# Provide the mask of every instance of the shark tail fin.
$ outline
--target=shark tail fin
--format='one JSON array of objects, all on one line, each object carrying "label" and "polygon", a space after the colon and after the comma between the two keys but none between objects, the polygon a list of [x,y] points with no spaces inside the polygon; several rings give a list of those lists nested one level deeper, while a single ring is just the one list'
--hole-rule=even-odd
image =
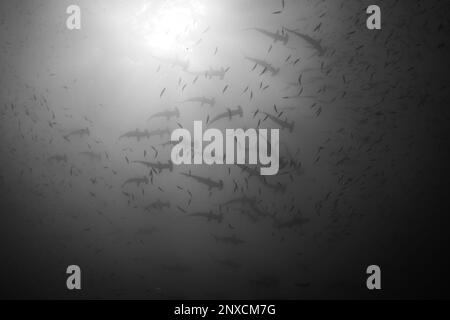
[{"label": "shark tail fin", "polygon": [[290,133],[292,133],[294,129],[295,123],[293,122],[289,125],[289,129]]},{"label": "shark tail fin", "polygon": [[243,110],[240,104],[238,107],[238,111],[240,115],[241,119],[243,116]]}]

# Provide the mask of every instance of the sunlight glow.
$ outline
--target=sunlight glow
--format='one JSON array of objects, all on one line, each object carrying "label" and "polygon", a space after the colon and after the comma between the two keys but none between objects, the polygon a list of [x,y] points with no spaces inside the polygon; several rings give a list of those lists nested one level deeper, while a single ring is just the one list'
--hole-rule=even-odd
[{"label": "sunlight glow", "polygon": [[205,14],[205,8],[200,4],[198,0],[173,0],[161,2],[150,1],[146,2],[136,15],[134,23],[135,30],[141,38],[144,45],[149,47],[164,55],[178,53],[193,45],[195,41],[193,35],[198,26],[197,19]]}]

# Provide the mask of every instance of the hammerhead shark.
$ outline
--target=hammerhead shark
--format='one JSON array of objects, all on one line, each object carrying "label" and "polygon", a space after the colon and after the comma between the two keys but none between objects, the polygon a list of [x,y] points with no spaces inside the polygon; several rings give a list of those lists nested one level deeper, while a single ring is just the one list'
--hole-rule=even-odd
[{"label": "hammerhead shark", "polygon": [[86,156],[91,160],[96,160],[100,161],[102,159],[102,155],[101,154],[90,151],[83,151],[85,152],[80,152],[80,154]]},{"label": "hammerhead shark", "polygon": [[270,63],[269,63],[263,60],[246,56],[245,59],[253,62],[257,65],[259,65],[264,68],[262,74],[266,72],[267,71],[271,72],[272,76],[273,76],[277,75],[280,70],[281,69],[273,67]]},{"label": "hammerhead shark", "polygon": [[90,134],[89,128],[84,128],[82,129],[76,130],[69,133],[63,136],[64,139],[68,141],[71,141],[68,139],[72,136],[77,136],[82,137],[84,135],[89,136]]},{"label": "hammerhead shark", "polygon": [[170,120],[172,117],[179,118],[180,116],[179,108],[175,107],[174,110],[168,110],[156,113],[151,116],[150,116],[148,120],[161,117],[166,118],[166,120]]},{"label": "hammerhead shark", "polygon": [[213,261],[222,266],[232,269],[238,269],[242,266],[240,264],[231,260],[227,259],[219,259],[221,258],[212,257]]},{"label": "hammerhead shark", "polygon": [[119,139],[126,138],[136,138],[138,142],[139,141],[143,138],[150,138],[150,134],[148,130],[141,131],[137,129],[136,130],[127,132],[119,137]]},{"label": "hammerhead shark", "polygon": [[286,45],[289,39],[288,34],[287,34],[283,32],[280,33],[277,29],[276,33],[271,32],[263,29],[261,28],[248,28],[244,30],[253,30],[257,31],[270,38],[273,39],[274,43],[278,42],[279,41]]},{"label": "hammerhead shark", "polygon": [[201,71],[197,71],[185,70],[183,70],[187,73],[194,76],[205,76],[203,77],[207,78],[207,70]]},{"label": "hammerhead shark", "polygon": [[266,185],[265,186],[271,189],[276,193],[280,193],[283,194],[286,192],[287,188],[286,184],[282,184],[279,182],[275,183],[270,183],[265,180],[262,182]]},{"label": "hammerhead shark", "polygon": [[283,27],[283,29],[294,34],[304,40],[309,44],[317,51],[319,56],[322,56],[325,52],[326,51],[320,43],[320,41],[318,41],[307,35],[302,33],[297,32],[299,31],[289,29],[285,27]]},{"label": "hammerhead shark", "polygon": [[267,113],[265,112],[261,112],[267,116],[265,117],[270,119],[274,122],[279,125],[284,129],[288,128],[290,132],[292,132],[294,128],[294,122],[289,123],[287,120],[282,120],[275,116]]},{"label": "hammerhead shark", "polygon": [[248,173],[249,177],[255,176],[257,177],[261,177],[263,179],[265,178],[260,175],[260,171],[256,169],[246,165],[242,164],[237,164],[237,166],[241,168],[241,170],[247,173]]},{"label": "hammerhead shark", "polygon": [[160,146],[164,147],[169,146],[174,146],[180,142],[178,141],[172,141],[170,140],[166,142],[160,144]]},{"label": "hammerhead shark", "polygon": [[241,106],[240,105],[235,109],[233,110],[229,108],[227,108],[227,111],[218,115],[210,120],[208,123],[208,125],[210,125],[215,122],[219,120],[224,118],[228,118],[231,122],[233,116],[240,116],[242,119],[243,115],[243,110]]},{"label": "hammerhead shark", "polygon": [[215,214],[211,211],[207,212],[198,212],[189,214],[189,216],[193,217],[197,217],[206,218],[208,222],[214,220],[215,220],[219,223],[221,223],[223,219],[223,213]]},{"label": "hammerhead shark", "polygon": [[222,180],[217,181],[219,182],[213,180],[209,178],[206,178],[195,175],[192,175],[190,171],[189,173],[180,173],[185,176],[192,178],[198,182],[203,184],[207,186],[209,190],[213,190],[211,189],[216,188],[219,190],[222,190],[224,185]]},{"label": "hammerhead shark", "polygon": [[195,97],[182,101],[181,102],[181,103],[192,102],[197,102],[201,103],[201,107],[202,106],[206,104],[207,104],[212,107],[213,106],[215,105],[215,98],[208,98],[204,96],[200,97]]},{"label": "hammerhead shark", "polygon": [[168,169],[170,172],[173,171],[173,165],[172,161],[169,160],[168,163],[163,163],[159,162],[159,161],[155,163],[143,161],[131,161],[131,163],[136,163],[144,165],[147,167],[158,171],[158,173],[161,173],[164,169]]},{"label": "hammerhead shark", "polygon": [[310,221],[310,219],[306,218],[297,217],[293,217],[286,221],[274,220],[274,227],[278,229],[288,228],[292,228],[298,226],[302,226]]},{"label": "hammerhead shark", "polygon": [[208,79],[212,79],[213,77],[217,77],[221,80],[223,80],[227,72],[229,71],[230,67],[225,68],[223,67],[219,68],[221,69],[213,69],[211,66],[208,70],[200,71],[192,71],[186,70],[184,71],[192,75],[199,76],[203,76]]},{"label": "hammerhead shark", "polygon": [[265,211],[264,211],[255,203],[251,203],[250,206],[251,210],[259,217],[264,218],[268,218],[266,217],[273,218],[275,214],[276,213],[269,213]]},{"label": "hammerhead shark", "polygon": [[224,237],[213,235],[212,233],[212,235],[217,242],[221,242],[227,244],[236,245],[240,245],[244,243],[245,243],[245,241],[239,238],[234,234],[231,236],[222,236]]},{"label": "hammerhead shark", "polygon": [[228,68],[221,67],[220,69],[214,69],[210,67],[205,73],[205,76],[210,79],[211,79],[214,77],[219,77],[221,81],[222,80],[224,79],[226,73],[229,71],[230,67],[226,67]]},{"label": "hammerhead shark", "polygon": [[149,183],[149,179],[145,176],[146,177],[142,177],[132,178],[127,180],[122,184],[122,188],[123,187],[128,184],[135,183],[138,187],[142,184],[147,184]]},{"label": "hammerhead shark", "polygon": [[182,69],[186,71],[189,67],[190,63],[188,60],[183,60],[176,58],[163,58],[152,55],[150,55],[154,58],[164,63],[166,63],[173,66],[178,66],[182,68]]},{"label": "hammerhead shark", "polygon": [[149,132],[149,137],[156,136],[163,137],[165,135],[169,135],[171,134],[171,130],[170,132],[169,128],[164,128],[166,129],[156,129]]},{"label": "hammerhead shark", "polygon": [[221,204],[221,206],[226,206],[234,204],[256,204],[257,200],[256,197],[249,197],[245,195],[244,195],[241,197],[232,199],[226,202]]},{"label": "hammerhead shark", "polygon": [[51,162],[58,162],[56,163],[62,162],[67,163],[67,159],[68,159],[66,154],[62,155],[54,155],[48,158],[48,161]]},{"label": "hammerhead shark", "polygon": [[151,211],[152,209],[161,210],[164,208],[170,208],[170,202],[164,202],[159,199],[158,200],[146,206],[145,209],[147,211]]}]

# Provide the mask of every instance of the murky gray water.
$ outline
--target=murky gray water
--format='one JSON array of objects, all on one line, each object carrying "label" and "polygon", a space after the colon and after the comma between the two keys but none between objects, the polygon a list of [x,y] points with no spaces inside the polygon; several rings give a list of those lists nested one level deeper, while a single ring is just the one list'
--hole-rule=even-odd
[{"label": "murky gray water", "polygon": [[[66,8],[72,1],[2,1],[0,17],[1,57],[1,167],[2,297],[154,298],[322,298],[371,297],[365,286],[366,266],[377,263],[386,269],[386,297],[428,295],[434,284],[419,279],[416,289],[404,291],[428,263],[442,234],[435,229],[445,211],[432,209],[429,204],[441,201],[444,182],[436,180],[446,159],[448,110],[448,80],[444,69],[436,62],[448,54],[448,45],[442,46],[449,24],[440,25],[446,1],[435,1],[431,9],[404,1],[384,1],[382,31],[368,31],[365,26],[367,1],[284,1],[252,0],[204,1],[76,1],[82,10],[81,30],[66,29]],[[170,161],[170,133],[179,126],[192,131],[194,120],[206,121],[241,106],[244,116],[225,117],[213,123],[212,128],[282,128],[265,114],[295,125],[291,129],[280,130],[280,172],[264,178],[253,171],[258,167],[230,165],[182,165],[160,171],[132,161],[145,161],[156,165]],[[82,268],[83,290],[75,295],[65,289],[65,269],[71,263]],[[223,189],[208,189],[207,185],[188,174],[223,182]],[[150,118],[153,114],[179,109],[179,116]],[[139,139],[120,136],[136,130],[149,135]],[[124,183],[129,179],[147,177],[148,184]],[[215,98],[212,104],[197,102],[196,98]],[[277,33],[281,40],[275,42],[267,33]],[[423,256],[417,263],[417,249]]]}]

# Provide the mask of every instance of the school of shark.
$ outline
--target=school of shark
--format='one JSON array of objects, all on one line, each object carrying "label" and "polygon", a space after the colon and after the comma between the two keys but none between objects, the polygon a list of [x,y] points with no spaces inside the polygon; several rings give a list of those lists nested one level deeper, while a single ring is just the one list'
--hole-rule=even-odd
[{"label": "school of shark", "polygon": [[[383,30],[367,30],[365,4],[360,1],[269,0],[75,1],[82,13],[80,30],[67,30],[65,4],[55,0],[4,2],[0,16],[1,60],[0,108],[2,235],[21,238],[20,242],[9,241],[1,252],[33,252],[34,259],[11,255],[10,263],[20,261],[43,270],[38,280],[28,281],[29,275],[20,274],[29,296],[65,297],[64,284],[58,286],[52,278],[72,263],[80,266],[84,278],[82,297],[174,299],[191,298],[300,298],[358,296],[366,294],[358,285],[370,256],[368,247],[396,256],[393,226],[402,219],[403,199],[419,198],[419,188],[409,187],[429,176],[418,167],[428,136],[437,135],[435,126],[426,126],[426,133],[413,130],[411,123],[423,118],[425,106],[443,103],[435,93],[446,91],[432,81],[435,74],[419,66],[426,52],[412,26],[407,30],[408,19],[399,1],[389,1],[389,10],[383,10],[383,21],[395,21],[395,27],[383,26]],[[440,36],[439,25],[422,15],[416,20]],[[425,46],[435,46],[434,54],[441,54],[439,43],[428,39]],[[409,10],[422,11],[422,7],[411,4]]]}]

